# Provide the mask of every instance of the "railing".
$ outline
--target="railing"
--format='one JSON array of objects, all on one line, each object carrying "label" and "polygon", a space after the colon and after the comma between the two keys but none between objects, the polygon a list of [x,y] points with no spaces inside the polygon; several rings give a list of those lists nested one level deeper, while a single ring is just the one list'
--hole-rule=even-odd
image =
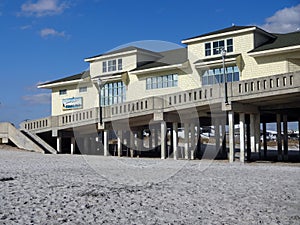
[{"label": "railing", "polygon": [[22,129],[31,130],[39,130],[48,129],[52,127],[52,117],[48,117],[44,118],[34,120],[26,121],[25,121],[20,124],[20,126]]},{"label": "railing", "polygon": [[[104,122],[130,115],[131,116],[153,113],[154,110],[160,110],[165,111],[172,110],[172,107],[180,106],[188,108],[191,103],[198,104],[208,104],[207,101],[216,100],[221,100],[222,96],[224,96],[224,84],[217,84],[210,86],[205,86],[201,88],[185,91],[175,93],[162,96],[158,96],[150,97],[138,100],[110,106],[106,106],[102,108],[102,114]],[[283,90],[295,88],[300,88],[300,72],[293,73],[290,73],[258,78],[236,82],[228,83],[228,95],[229,99],[238,97],[245,98],[254,94],[265,93],[279,90]],[[99,122],[99,107],[85,110],[77,111],[66,114],[29,121],[26,121],[21,124],[21,127],[30,130],[40,131],[41,130],[50,129],[53,127],[59,127],[63,128],[78,125],[90,124]]]},{"label": "railing", "polygon": [[299,80],[300,73],[289,73],[287,74],[283,74],[266,77],[252,79],[250,80],[246,80],[238,82],[232,84],[232,92],[233,96],[242,96],[251,94],[278,90],[289,88],[295,86],[295,77],[298,82]]},{"label": "railing", "polygon": [[90,109],[78,111],[75,111],[71,113],[65,114],[58,116],[58,127],[65,126],[81,123],[98,120],[97,119],[99,118],[99,113],[98,108],[94,108]]}]

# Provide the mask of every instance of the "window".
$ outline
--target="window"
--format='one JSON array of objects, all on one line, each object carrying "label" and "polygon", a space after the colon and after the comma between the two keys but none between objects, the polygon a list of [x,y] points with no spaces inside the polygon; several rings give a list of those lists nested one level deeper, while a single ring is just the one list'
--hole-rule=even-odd
[{"label": "window", "polygon": [[122,63],[122,59],[116,59],[112,60],[104,61],[102,63],[102,72],[104,73],[109,72],[113,72],[119,70],[119,71],[123,69]]},{"label": "window", "polygon": [[[220,40],[212,42],[205,43],[205,56],[209,56],[213,54],[213,55],[217,55],[220,54],[220,48],[225,48],[227,52],[233,52],[233,38],[225,40]],[[211,48],[211,44],[212,46],[214,48]]]},{"label": "window", "polygon": [[122,59],[118,59],[118,70],[122,70]]},{"label": "window", "polygon": [[217,41],[213,42],[213,53],[214,55],[219,54],[220,54],[220,53],[219,49],[223,47],[225,47],[225,43],[224,40],[220,40],[222,41]]},{"label": "window", "polygon": [[211,54],[211,43],[205,43],[205,56],[210,56]]},{"label": "window", "polygon": [[63,95],[67,94],[67,89],[61,89],[63,90],[59,90],[59,95]]},{"label": "window", "polygon": [[[216,68],[214,69],[206,70],[202,77],[202,85],[210,85],[214,84],[223,83],[224,81],[224,77],[223,68]],[[239,81],[240,75],[240,74],[239,70],[237,66],[232,66],[230,67],[226,67],[225,72],[227,76],[227,82],[230,82]]]},{"label": "window", "polygon": [[102,67],[103,71],[102,69],[103,73],[106,72],[107,72],[107,64],[105,60],[103,63],[102,61]]},{"label": "window", "polygon": [[101,104],[102,106],[111,105],[115,104],[122,103],[126,100],[126,88],[123,82],[119,81],[119,82],[106,83],[101,89]]},{"label": "window", "polygon": [[160,76],[150,77],[146,79],[146,88],[147,90],[154,89],[163,88],[174,87],[178,86],[178,74],[169,74],[171,75],[166,75]]},{"label": "window", "polygon": [[109,60],[108,63],[108,68],[107,66],[108,72],[115,71],[116,71],[116,60]]},{"label": "window", "polygon": [[83,87],[79,87],[79,93],[82,93],[87,92],[87,86]]},{"label": "window", "polygon": [[227,52],[233,52],[233,39],[227,39],[226,42],[227,48]]}]

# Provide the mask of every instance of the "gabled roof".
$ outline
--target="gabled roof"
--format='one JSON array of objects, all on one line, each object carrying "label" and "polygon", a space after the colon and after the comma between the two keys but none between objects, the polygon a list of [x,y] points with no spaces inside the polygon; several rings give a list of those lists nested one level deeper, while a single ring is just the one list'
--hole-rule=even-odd
[{"label": "gabled roof", "polygon": [[234,26],[236,25],[222,29],[207,33],[200,35],[185,39],[182,41],[186,41],[186,40],[198,38],[212,35],[225,33],[228,32],[236,31],[248,28],[252,28],[256,26]]},{"label": "gabled roof", "polygon": [[103,56],[105,56],[121,53],[125,52],[134,51],[134,50],[139,51],[146,52],[150,54],[157,54],[159,53],[155,52],[145,49],[133,46],[130,46],[122,48],[115,50],[111,51],[101,54],[86,58],[84,59],[87,60]]},{"label": "gabled roof", "polygon": [[135,71],[153,68],[164,66],[174,65],[183,63],[187,61],[187,49],[185,48],[179,48],[177,49],[160,52],[159,53],[162,57],[156,61],[145,62],[139,65],[137,65],[139,66],[135,69],[131,71]]},{"label": "gabled roof", "polygon": [[42,86],[54,84],[64,82],[80,80],[86,78],[90,76],[90,71],[88,70],[89,71],[84,71],[78,74],[72,75],[64,78],[58,79],[53,81],[40,84],[39,86]]},{"label": "gabled roof", "polygon": [[285,34],[272,34],[277,38],[272,39],[269,41],[250,51],[249,53],[275,49],[300,45],[300,31],[296,31],[298,32],[294,32]]}]

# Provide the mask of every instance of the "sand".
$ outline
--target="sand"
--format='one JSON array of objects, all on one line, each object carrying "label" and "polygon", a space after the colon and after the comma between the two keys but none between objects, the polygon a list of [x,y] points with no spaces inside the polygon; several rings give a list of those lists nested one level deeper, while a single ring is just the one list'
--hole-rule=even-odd
[{"label": "sand", "polygon": [[290,224],[300,224],[300,164],[270,163],[230,164],[225,161],[196,161],[148,159],[136,159],[97,156],[63,155],[45,155],[37,153],[4,149],[0,149],[0,224]]}]

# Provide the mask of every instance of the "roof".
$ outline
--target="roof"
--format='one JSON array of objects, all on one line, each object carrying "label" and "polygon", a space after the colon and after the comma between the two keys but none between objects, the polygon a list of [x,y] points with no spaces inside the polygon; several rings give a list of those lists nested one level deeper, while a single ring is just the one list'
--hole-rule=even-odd
[{"label": "roof", "polygon": [[222,29],[211,32],[196,36],[182,40],[185,41],[191,39],[199,38],[212,35],[219,34],[223,33],[236,31],[244,29],[251,28],[256,27],[254,26],[234,26],[236,25]]},{"label": "roof", "polygon": [[300,31],[296,31],[298,32],[294,32],[285,34],[272,34],[276,37],[265,43],[250,51],[251,52],[256,52],[268,50],[277,49],[287,47],[300,45]]},{"label": "roof", "polygon": [[39,86],[47,85],[57,83],[71,81],[78,80],[86,78],[90,76],[90,71],[88,70],[89,71],[84,71],[78,74],[74,75],[59,79],[49,82],[40,84]]},{"label": "roof", "polygon": [[165,66],[174,65],[183,63],[187,61],[187,49],[185,48],[179,48],[177,49],[160,52],[159,53],[162,57],[156,61],[145,62],[141,64],[139,64],[137,68],[131,71],[136,71],[141,70],[158,67]]},{"label": "roof", "polygon": [[151,54],[157,54],[157,52],[155,52],[145,49],[133,46],[130,46],[122,48],[115,50],[111,51],[101,54],[86,58],[85,59],[85,60],[92,59],[98,57],[105,56],[113,54],[121,53],[130,51],[134,51],[135,50],[140,51],[147,52]]},{"label": "roof", "polygon": [[[216,56],[218,57],[207,58],[201,59],[193,63],[195,64],[203,62],[208,62],[218,60],[222,60],[222,56]],[[228,59],[232,59],[237,57],[242,54],[233,54],[231,55],[226,55],[226,57],[224,58]]]}]

